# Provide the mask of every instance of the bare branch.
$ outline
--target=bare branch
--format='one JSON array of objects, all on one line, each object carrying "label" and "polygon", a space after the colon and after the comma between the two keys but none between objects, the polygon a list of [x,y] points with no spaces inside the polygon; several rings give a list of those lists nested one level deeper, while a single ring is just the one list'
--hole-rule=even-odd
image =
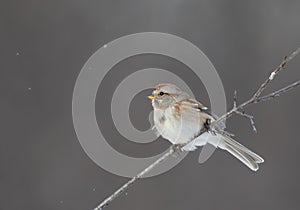
[{"label": "bare branch", "polygon": [[[237,106],[236,103],[236,90],[234,96],[234,104],[232,109],[211,123],[210,126],[213,129],[217,124],[233,115],[235,113],[243,116],[249,119],[251,123],[253,130],[256,131],[255,124],[254,126],[253,116],[245,114],[246,113],[241,112],[246,106],[263,101],[265,101],[276,97],[280,94],[288,91],[294,88],[300,84],[300,80],[272,93],[268,94],[264,96],[260,96],[261,94],[272,80],[276,77],[279,72],[283,70],[287,63],[293,59],[300,51],[300,47],[298,49],[288,56],[284,58],[284,59],[280,64],[275,70],[271,72],[270,76],[266,79],[255,93],[250,99],[241,104]],[[167,153],[166,153],[138,174],[132,178],[126,183],[96,207],[94,210],[100,210],[104,208],[116,198],[120,195],[131,186],[139,179],[159,164],[168,158],[176,151],[182,148],[193,140],[181,145],[172,145]],[[204,128],[195,138],[199,137],[202,133],[207,132]],[[219,132],[217,128],[215,129]]]},{"label": "bare branch", "polygon": [[283,60],[277,68],[273,71],[272,71],[270,75],[260,87],[254,95],[255,98],[258,98],[261,94],[263,91],[267,86],[275,77],[278,73],[284,69],[287,63],[291,60],[299,53],[300,49],[299,47],[298,49],[288,56],[285,56]]},{"label": "bare branch", "polygon": [[[242,112],[237,110],[233,113],[235,113],[249,119],[250,122],[253,130],[256,134],[257,133],[257,129],[256,129],[254,121],[254,117],[252,115],[246,114],[243,110]],[[238,106],[236,105],[237,103],[237,92],[235,89],[234,94],[233,110],[234,109]],[[225,131],[221,131],[221,134],[223,132]],[[219,132],[220,134],[220,131],[218,131]]]},{"label": "bare branch", "polygon": [[[296,50],[288,56],[284,57],[284,59],[280,64],[263,83],[253,96],[248,100],[236,107],[229,111],[219,118],[213,122],[212,122],[211,126],[215,126],[218,123],[228,118],[237,111],[239,110],[243,110],[244,108],[245,107],[251,104],[260,102],[261,101],[259,97],[260,97],[261,94],[265,89],[268,85],[275,77],[285,66],[288,62],[292,60],[300,51],[300,48],[299,48]],[[282,91],[286,92],[286,91],[291,89],[299,85],[297,82],[290,85],[285,88],[279,90],[277,91]],[[268,96],[264,97],[264,100],[267,100],[271,98],[274,98],[274,96],[272,97],[270,93],[269,95],[271,96],[267,97]]]},{"label": "bare branch", "polygon": [[297,81],[283,88],[271,93],[264,96],[262,96],[258,98],[257,99],[256,103],[259,102],[264,101],[280,96],[281,93],[284,93],[297,86],[300,85],[300,80]]},{"label": "bare branch", "polygon": [[249,119],[250,122],[253,130],[256,134],[257,133],[257,129],[256,129],[254,121],[254,116],[244,113],[246,112],[235,111],[235,113]]},{"label": "bare branch", "polygon": [[150,165],[135,176],[132,178],[126,183],[100,204],[93,210],[101,210],[105,207],[117,197],[120,195],[132,185],[132,184],[143,176],[150,171],[156,166],[165,160],[170,156],[177,150],[179,149],[179,145],[172,145],[169,149],[169,151],[162,156]]},{"label": "bare branch", "polygon": [[236,108],[237,104],[237,91],[235,89],[234,93],[234,96],[233,109]]}]

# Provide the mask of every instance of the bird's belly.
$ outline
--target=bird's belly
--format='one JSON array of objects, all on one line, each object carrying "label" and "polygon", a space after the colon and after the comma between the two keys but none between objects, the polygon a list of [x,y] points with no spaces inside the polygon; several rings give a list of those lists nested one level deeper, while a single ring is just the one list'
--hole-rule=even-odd
[{"label": "bird's belly", "polygon": [[169,141],[174,144],[181,144],[186,143],[195,137],[196,134],[200,131],[200,127],[198,126],[190,126],[185,123],[186,122],[182,122],[179,120],[173,120],[165,119],[164,122],[158,122],[160,121],[155,122],[156,127],[161,136]]}]

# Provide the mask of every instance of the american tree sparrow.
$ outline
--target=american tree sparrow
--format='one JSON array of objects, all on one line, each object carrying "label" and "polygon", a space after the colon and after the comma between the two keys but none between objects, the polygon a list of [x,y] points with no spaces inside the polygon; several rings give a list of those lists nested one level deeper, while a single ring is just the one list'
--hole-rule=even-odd
[{"label": "american tree sparrow", "polygon": [[[258,164],[264,162],[263,158],[256,154],[227,135],[219,132],[218,133],[210,132],[209,124],[217,118],[214,115],[208,112],[208,108],[203,105],[199,102],[193,99],[186,93],[181,90],[173,84],[159,84],[154,89],[151,96],[148,98],[152,100],[152,105],[154,109],[154,127],[159,135],[168,140],[173,144],[184,144],[190,142],[182,148],[185,151],[193,151],[198,147],[210,144],[217,148],[219,148],[227,151],[255,172],[259,169]],[[216,126],[223,131],[225,127],[222,123]],[[206,129],[208,131],[199,136],[202,129]]]}]

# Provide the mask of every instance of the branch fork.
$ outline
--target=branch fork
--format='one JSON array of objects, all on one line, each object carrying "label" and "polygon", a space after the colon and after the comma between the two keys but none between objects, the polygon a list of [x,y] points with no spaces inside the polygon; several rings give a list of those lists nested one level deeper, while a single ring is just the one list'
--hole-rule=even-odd
[{"label": "branch fork", "polygon": [[233,108],[231,108],[235,110],[234,113],[241,116],[246,118],[249,119],[250,122],[253,130],[253,132],[257,133],[257,131],[254,120],[254,116],[247,114],[246,114],[244,110],[240,111],[237,108],[236,110],[237,106],[237,92],[235,89],[234,93],[234,97]]}]

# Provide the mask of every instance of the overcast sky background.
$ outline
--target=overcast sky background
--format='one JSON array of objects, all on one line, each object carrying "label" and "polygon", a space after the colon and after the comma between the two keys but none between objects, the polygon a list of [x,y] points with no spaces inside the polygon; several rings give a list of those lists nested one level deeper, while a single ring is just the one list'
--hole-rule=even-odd
[{"label": "overcast sky background", "polygon": [[[91,209],[128,180],[109,173],[97,166],[84,152],[75,134],[72,119],[72,94],[76,79],[82,67],[90,56],[103,45],[117,38],[133,33],[151,31],[170,33],[188,40],[200,48],[213,63],[221,78],[226,92],[228,108],[232,106],[232,98],[234,90],[238,90],[239,102],[248,99],[261,83],[281,61],[283,57],[300,46],[300,1],[214,1],[182,0],[146,1],[134,0],[112,1],[93,0],[87,1],[72,0],[30,1],[0,0],[0,91],[1,95],[0,112],[1,133],[0,138],[0,210],[33,209],[57,210],[62,209],[82,210]],[[240,117],[234,116],[227,122],[228,129],[236,134],[236,138],[245,145],[264,157],[265,161],[258,172],[254,173],[230,155],[222,151],[216,151],[208,161],[201,165],[197,163],[199,151],[191,153],[177,166],[165,174],[140,181],[125,194],[114,201],[107,209],[145,210],[220,209],[299,209],[300,178],[299,157],[300,144],[299,139],[300,96],[299,89],[295,89],[274,100],[249,107],[247,111],[255,115],[258,134],[253,133],[248,121]],[[133,69],[154,67],[167,69],[178,73],[183,72],[184,67],[173,60],[162,56],[146,55],[130,58],[116,66],[99,89],[97,94],[105,97],[96,99],[96,105],[101,103],[103,99],[109,98],[116,87],[113,82],[121,68],[124,76]],[[137,157],[145,157],[160,153],[170,145],[167,141],[157,141],[147,145],[139,145],[126,141],[120,137],[108,141],[114,148],[123,153]],[[137,102],[132,101],[132,107],[139,115],[131,114],[133,124],[140,129],[146,129],[148,125],[148,114],[152,107],[145,97],[151,92],[143,91],[136,98]],[[300,78],[300,56],[297,56],[272,84],[268,91],[277,89]],[[203,85],[192,76],[188,72],[182,77],[193,90],[196,97],[209,105],[209,101]],[[96,107],[97,119],[105,133],[117,133],[107,113],[111,110],[102,110]]]}]

